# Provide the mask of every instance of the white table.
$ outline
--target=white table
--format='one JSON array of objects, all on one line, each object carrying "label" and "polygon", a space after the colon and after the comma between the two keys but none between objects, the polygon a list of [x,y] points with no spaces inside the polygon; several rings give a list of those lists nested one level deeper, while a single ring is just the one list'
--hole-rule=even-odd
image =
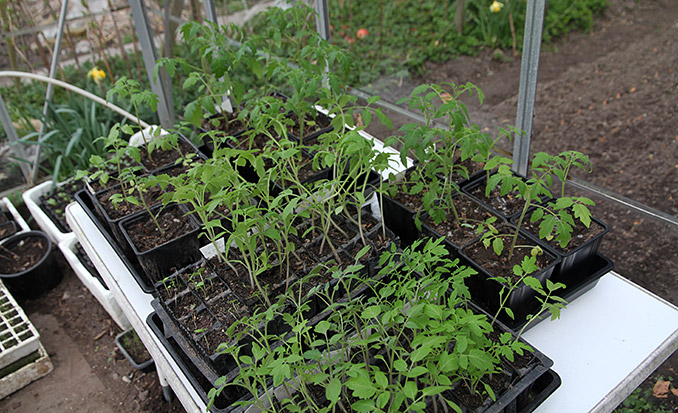
[{"label": "white table", "polygon": [[[612,410],[622,401],[653,371],[678,348],[678,308],[623,278],[613,271],[602,277],[597,286],[577,299],[561,312],[561,318],[553,322],[543,321],[524,334],[527,340],[554,361],[553,368],[563,380],[561,386],[538,408],[537,412],[607,412]],[[73,203],[66,208],[67,219],[79,240],[110,288],[125,314],[154,359],[163,383],[167,382],[188,412],[205,411],[205,406],[187,378],[146,324],[146,319],[153,311],[151,304],[152,296],[143,292],[127,268],[81,206]]]},{"label": "white table", "polygon": [[562,385],[536,411],[541,412],[610,412],[619,404],[648,376],[678,348],[678,308],[611,271],[602,277],[597,286],[569,304],[561,313],[561,317],[553,322],[543,321],[524,334],[525,339],[554,361],[553,369],[562,378]]}]

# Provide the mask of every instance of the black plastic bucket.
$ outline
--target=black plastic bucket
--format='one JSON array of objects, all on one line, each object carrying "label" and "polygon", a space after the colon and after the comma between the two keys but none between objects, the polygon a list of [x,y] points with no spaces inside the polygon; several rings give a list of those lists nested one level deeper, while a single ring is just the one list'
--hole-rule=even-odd
[{"label": "black plastic bucket", "polygon": [[[14,295],[26,298],[35,298],[55,287],[62,279],[63,275],[55,260],[53,244],[47,235],[40,231],[29,231],[16,234],[5,240],[2,244],[3,249],[11,251],[21,242],[33,238],[38,238],[48,245],[46,252],[40,260],[31,267],[21,272],[12,274],[4,274],[0,273],[3,282]],[[7,256],[7,251],[3,251],[2,255]]]}]

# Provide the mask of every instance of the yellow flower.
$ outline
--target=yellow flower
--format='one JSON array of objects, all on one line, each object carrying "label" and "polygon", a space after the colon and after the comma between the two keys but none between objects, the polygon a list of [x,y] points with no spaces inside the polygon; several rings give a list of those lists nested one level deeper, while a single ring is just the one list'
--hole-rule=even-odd
[{"label": "yellow flower", "polygon": [[490,11],[494,13],[498,13],[504,6],[504,4],[495,0],[490,6]]},{"label": "yellow flower", "polygon": [[98,84],[102,78],[103,80],[106,76],[106,75],[104,71],[99,69],[95,66],[87,73],[87,77],[90,77]]}]

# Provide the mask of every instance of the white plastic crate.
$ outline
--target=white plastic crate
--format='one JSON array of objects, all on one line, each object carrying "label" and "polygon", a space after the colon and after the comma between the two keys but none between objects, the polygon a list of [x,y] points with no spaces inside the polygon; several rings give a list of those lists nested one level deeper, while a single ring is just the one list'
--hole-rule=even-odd
[{"label": "white plastic crate", "polygon": [[30,228],[24,219],[16,209],[12,202],[7,197],[3,197],[0,201],[0,207],[4,211],[9,212],[16,223],[18,227],[18,232],[30,231]]},{"label": "white plastic crate", "polygon": [[33,361],[11,372],[4,376],[0,377],[0,399],[5,397],[26,386],[32,382],[48,374],[53,371],[53,365],[48,355],[43,346],[39,342],[37,358]]},{"label": "white plastic crate", "polygon": [[40,346],[40,337],[38,332],[20,307],[4,285],[0,281],[0,369],[5,367],[25,357],[38,350]]},{"label": "white plastic crate", "polygon": [[128,320],[125,316],[110,290],[102,284],[100,280],[90,273],[80,260],[76,253],[76,248],[78,241],[75,235],[72,232],[69,237],[58,243],[59,248],[79,279],[99,302],[118,325],[124,330],[132,328]]},{"label": "white plastic crate", "polygon": [[73,232],[62,232],[56,225],[40,207],[40,196],[50,191],[52,184],[51,179],[24,192],[22,197],[27,207],[36,221],[38,225],[50,238],[55,244],[57,244],[71,236]]}]

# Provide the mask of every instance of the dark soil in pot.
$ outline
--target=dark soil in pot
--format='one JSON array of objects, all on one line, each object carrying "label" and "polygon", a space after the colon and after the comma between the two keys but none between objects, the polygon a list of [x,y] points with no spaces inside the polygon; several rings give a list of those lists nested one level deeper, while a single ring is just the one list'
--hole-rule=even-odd
[{"label": "dark soil in pot", "polygon": [[120,335],[117,341],[123,348],[132,361],[138,365],[142,365],[151,359],[151,356],[143,344],[134,330],[130,330]]},{"label": "dark soil in pot", "polygon": [[479,223],[484,221],[489,218],[497,216],[476,202],[465,196],[459,196],[454,199],[454,205],[460,220],[459,224],[454,220],[454,216],[451,211],[447,216],[447,220],[438,224],[427,214],[422,214],[421,218],[421,222],[441,236],[445,236],[448,241],[459,248],[463,246],[477,237],[476,227]]},{"label": "dark soil in pot", "polygon": [[61,232],[65,233],[72,232],[66,221],[65,214],[65,210],[66,206],[73,202],[75,193],[82,189],[83,182],[72,180],[54,187],[54,191],[43,194],[39,198],[39,205]]},{"label": "dark soil in pot", "polygon": [[520,212],[524,204],[524,200],[518,197],[513,193],[509,193],[505,195],[501,195],[499,185],[490,191],[489,196],[485,196],[485,180],[483,180],[475,185],[473,183],[469,188],[464,190],[469,194],[480,201],[490,206],[507,218],[512,216]]},{"label": "dark soil in pot", "polygon": [[[207,303],[208,306],[212,311],[222,326],[230,326],[237,320],[249,315],[246,307],[231,293],[226,293],[226,294]],[[240,328],[236,328],[235,333],[244,329],[244,325]]]},{"label": "dark soil in pot", "polygon": [[0,274],[16,274],[28,270],[39,262],[49,250],[49,242],[41,238],[30,237],[23,240],[10,247],[0,246]]},{"label": "dark soil in pot", "polygon": [[403,184],[399,185],[399,189],[396,194],[392,196],[392,200],[393,199],[402,205],[409,209],[415,213],[423,207],[422,197],[426,192],[425,188],[422,192],[415,194],[410,194],[411,188],[414,186],[410,184]]},{"label": "dark soil in pot", "polygon": [[[510,275],[512,284],[519,281],[520,277],[513,275],[513,267],[516,265],[520,266],[522,261],[525,256],[529,256],[531,252],[529,248],[516,248],[512,257],[509,260],[508,247],[506,242],[504,252],[499,256],[494,252],[491,246],[486,248],[480,241],[464,247],[463,251],[467,256],[475,261],[475,263],[481,266],[493,276],[500,276],[504,277]],[[536,255],[536,265],[541,269],[548,267],[553,261],[553,257],[546,254]],[[519,236],[518,245],[524,245],[531,244],[528,240]]]},{"label": "dark soil in pot", "polygon": [[167,306],[177,319],[181,319],[185,317],[190,316],[198,307],[201,303],[199,299],[193,294],[190,291],[186,291],[180,294],[179,294],[172,300],[167,303]]},{"label": "dark soil in pot", "polygon": [[[481,408],[491,405],[493,402],[491,398],[486,394],[482,385],[478,386],[477,392],[473,393],[466,383],[461,383],[450,391],[444,392],[452,395],[451,399],[456,399],[467,408],[466,412],[484,410]],[[495,395],[499,395],[509,384],[507,375],[501,372],[490,375],[485,381],[492,389]],[[428,409],[425,411],[434,411]]]},{"label": "dark soil in pot", "polygon": [[[169,149],[163,149],[156,146],[150,155],[143,145],[139,150],[140,157],[140,162],[145,169],[149,172],[161,168],[171,166],[179,159],[187,156],[188,154],[196,152],[194,147],[182,138],[180,136],[177,141],[179,148],[179,150],[173,147]],[[157,139],[164,139],[161,137]]]},{"label": "dark soil in pot", "polygon": [[[109,219],[116,220],[136,212],[143,210],[143,204],[135,205],[124,201],[114,205],[110,199],[114,195],[123,193],[122,188],[123,187],[117,186],[101,192],[96,195],[96,199],[103,208],[108,216]],[[147,189],[144,193],[144,198],[147,205],[154,205],[158,203],[159,198],[162,194],[162,190],[158,186],[154,186]],[[133,194],[138,197],[138,192]]]},{"label": "dark soil in pot", "polygon": [[55,256],[53,252],[54,246],[46,234],[39,231],[29,231],[16,234],[4,240],[0,247],[0,276],[5,284],[15,296],[19,296],[27,298],[35,298],[55,287],[63,277],[61,270],[56,264]]},{"label": "dark soil in pot", "polygon": [[321,132],[327,130],[331,125],[331,118],[321,113],[317,113],[314,120],[311,116],[306,116],[304,123],[304,130],[300,131],[299,119],[297,115],[293,113],[289,118],[293,121],[292,125],[288,125],[288,131],[295,136],[301,137],[305,144],[310,145],[314,143],[308,143],[304,138],[317,136]]},{"label": "dark soil in pot", "polygon": [[146,219],[137,221],[132,225],[125,227],[130,239],[134,244],[138,251],[142,252],[150,250],[165,243],[178,238],[183,235],[195,230],[195,223],[185,217],[181,209],[177,208],[168,207],[156,217],[158,225],[149,217]]},{"label": "dark soil in pot", "polygon": [[217,320],[207,309],[203,308],[200,310],[194,311],[179,320],[179,321],[190,333],[194,333],[194,338],[197,342],[200,336],[214,325]]},{"label": "dark soil in pot", "polygon": [[233,112],[222,112],[221,114],[215,115],[207,119],[203,119],[202,126],[206,131],[218,131],[222,132],[227,136],[235,136],[246,129],[246,127],[242,120],[238,119],[239,111],[235,111]]}]

